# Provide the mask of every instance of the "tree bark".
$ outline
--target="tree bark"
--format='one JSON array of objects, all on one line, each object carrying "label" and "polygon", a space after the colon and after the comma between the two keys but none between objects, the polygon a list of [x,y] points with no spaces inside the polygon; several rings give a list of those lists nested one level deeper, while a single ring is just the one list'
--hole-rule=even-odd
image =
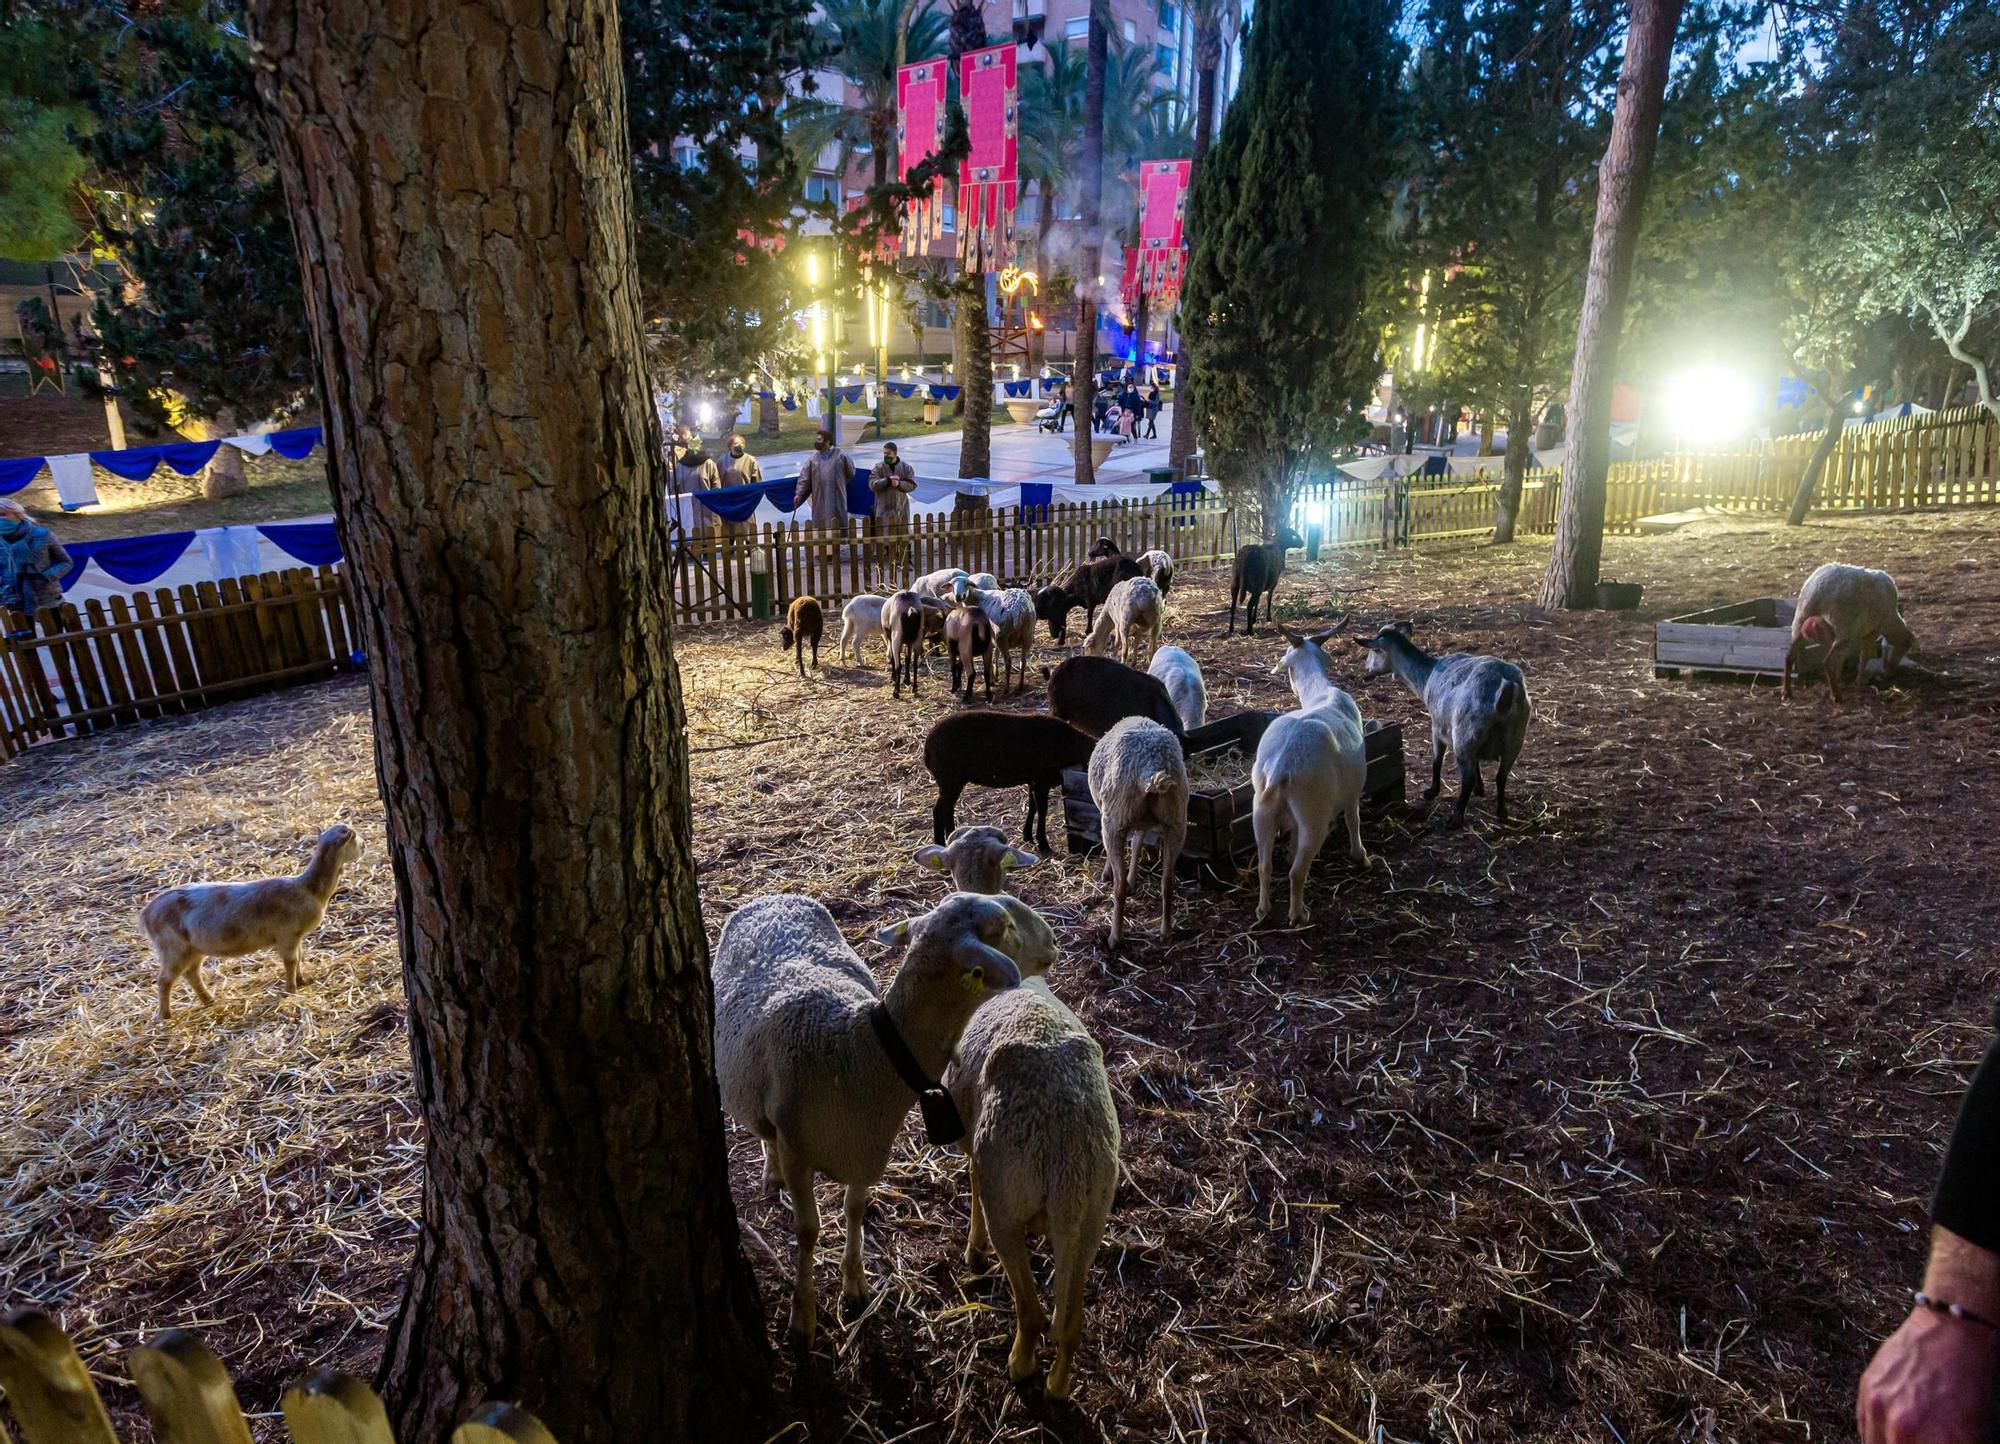
[{"label": "tree bark", "polygon": [[1078,280],[1078,342],[1075,368],[1077,419],[1073,448],[1075,484],[1091,484],[1096,481],[1091,446],[1090,403],[1095,393],[1097,309],[1096,296],[1103,263],[1103,238],[1101,232],[1104,126],[1108,65],[1109,32],[1099,5],[1093,2],[1089,7],[1086,57],[1084,122],[1079,169],[1082,267]]},{"label": "tree bark", "polygon": [[1786,520],[1788,526],[1802,525],[1806,518],[1826,464],[1839,443],[1849,412],[1846,393],[1848,388],[1837,386],[1830,375],[1825,381],[1827,400],[1827,419],[1820,439],[1810,456],[1794,492]]},{"label": "tree bark", "polygon": [[973,287],[971,294],[961,297],[959,308],[964,329],[964,365],[958,375],[960,399],[964,406],[958,474],[961,478],[991,478],[990,441],[992,415],[993,369],[990,316],[987,312],[983,272],[966,277]]},{"label": "tree bark", "polygon": [[369,656],[378,775],[394,874],[416,1092],[427,1126],[422,1230],[380,1373],[399,1439],[438,1440],[480,1399],[519,1399],[565,1444],[760,1437],[770,1381],[763,1317],[739,1244],[712,1065],[711,987],[693,869],[684,710],[670,640],[661,438],[642,359],[616,4],[609,0],[506,12],[475,0],[252,0],[251,15],[327,405],[335,506]]},{"label": "tree bark", "polygon": [[1599,173],[1599,191],[1587,279],[1571,373],[1571,401],[1565,416],[1566,443],[1555,544],[1537,600],[1545,608],[1583,609],[1594,605],[1600,571],[1609,459],[1609,415],[1622,325],[1659,127],[1670,56],[1684,0],[1633,0],[1610,140]]},{"label": "tree bark", "polygon": [[1503,478],[1496,500],[1494,545],[1511,544],[1515,539],[1525,474],[1530,453],[1532,414],[1531,392],[1525,386],[1519,392],[1509,414],[1507,446],[1503,468]]},{"label": "tree bark", "polygon": [[[1196,114],[1190,183],[1209,147],[1215,121],[1220,45],[1220,18],[1212,5],[1201,21],[1196,46],[1198,70]],[[1168,464],[1185,473],[1194,449],[1195,432],[1192,408],[1188,403],[1188,383],[1191,372],[1190,354],[1185,338],[1185,328],[1180,328],[1175,360],[1173,410],[1170,422]]]}]

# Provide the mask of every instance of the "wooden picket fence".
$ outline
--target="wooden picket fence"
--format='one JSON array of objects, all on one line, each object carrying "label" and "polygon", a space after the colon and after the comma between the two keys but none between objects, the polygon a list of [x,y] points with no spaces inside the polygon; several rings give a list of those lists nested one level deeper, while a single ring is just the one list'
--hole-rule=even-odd
[{"label": "wooden picket fence", "polygon": [[705,525],[676,550],[672,586],[676,621],[684,625],[751,616],[756,574],[762,570],[774,608],[781,609],[792,597],[811,595],[832,610],[856,594],[893,592],[928,572],[950,567],[993,574],[1008,586],[1055,579],[1083,561],[1097,538],[1109,536],[1129,555],[1156,548],[1168,551],[1181,569],[1214,565],[1234,556],[1230,507],[1218,498],[1203,496],[1152,502],[1117,502],[1006,508],[914,517],[903,532],[882,532],[860,518],[841,529],[798,523]]},{"label": "wooden picket fence", "polygon": [[[303,568],[86,601],[82,610],[69,603],[37,614],[31,636],[0,640],[0,757],[11,756],[36,741],[90,733],[201,708],[272,687],[317,679],[350,667],[359,645],[345,569],[325,566],[314,571]],[[7,632],[25,632],[32,624],[18,613],[7,613]]]},{"label": "wooden picket fence", "polygon": [[[0,1318],[0,1386],[24,1444],[120,1444],[90,1374],[72,1343],[50,1317],[24,1310]],[[160,1444],[250,1444],[251,1434],[228,1373],[220,1361],[193,1336],[175,1330],[127,1353],[132,1380]],[[367,1384],[325,1371],[285,1392],[281,1408],[291,1444],[396,1444],[382,1404]],[[486,1405],[450,1434],[450,1444],[555,1444],[553,1437],[532,1415],[508,1405]],[[12,1437],[0,1425],[0,1441]]]}]

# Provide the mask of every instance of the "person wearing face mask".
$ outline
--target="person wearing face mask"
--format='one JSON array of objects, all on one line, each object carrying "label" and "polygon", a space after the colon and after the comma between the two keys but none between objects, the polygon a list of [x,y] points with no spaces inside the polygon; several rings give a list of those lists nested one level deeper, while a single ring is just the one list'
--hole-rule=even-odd
[{"label": "person wearing face mask", "polygon": [[0,500],[0,611],[18,611],[30,619],[41,609],[60,606],[62,599],[61,579],[70,572],[75,562],[49,529],[32,522],[23,506],[13,500]]},{"label": "person wearing face mask", "polygon": [[[721,485],[721,475],[715,459],[706,454],[702,438],[690,428],[682,427],[678,431],[672,454],[675,488],[683,494],[688,495],[715,489]],[[712,515],[698,508],[690,512],[690,519],[706,517],[699,530],[712,531],[718,528]]]},{"label": "person wearing face mask", "polygon": [[[720,483],[724,488],[764,483],[765,478],[758,460],[747,452],[744,438],[738,433],[729,437],[725,456],[719,459]],[[748,520],[738,522],[726,522],[722,529],[730,535],[748,535],[754,528],[754,524]]]},{"label": "person wearing face mask", "polygon": [[801,465],[793,505],[810,502],[812,523],[815,527],[846,527],[848,519],[847,490],[854,473],[853,463],[835,444],[829,431],[823,428],[817,432],[813,454]]},{"label": "person wearing face mask", "polygon": [[[885,443],[882,460],[870,471],[869,483],[873,496],[875,532],[880,536],[906,538],[909,529],[910,509],[909,496],[916,488],[916,476],[912,466],[901,459],[896,443]],[[892,544],[890,550],[892,564],[898,564],[909,549],[907,540]]]}]

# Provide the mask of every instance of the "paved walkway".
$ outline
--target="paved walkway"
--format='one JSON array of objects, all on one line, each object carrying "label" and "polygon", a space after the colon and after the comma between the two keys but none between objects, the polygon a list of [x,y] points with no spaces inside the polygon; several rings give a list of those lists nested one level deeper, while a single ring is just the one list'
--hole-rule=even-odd
[{"label": "paved walkway", "polygon": [[[1068,482],[1074,479],[1073,428],[1055,436],[1028,426],[996,420],[990,438],[991,481],[999,483]],[[1162,411],[1157,423],[1158,439],[1118,445],[1096,475],[1103,481],[1144,482],[1147,468],[1166,466],[1173,405],[1169,403]],[[902,458],[910,463],[922,478],[950,479],[958,475],[961,436],[957,430],[903,438],[896,441]],[[799,450],[760,458],[765,474],[773,479],[795,474],[810,452]],[[857,467],[871,467],[882,457],[881,443],[864,442],[848,452]]]}]

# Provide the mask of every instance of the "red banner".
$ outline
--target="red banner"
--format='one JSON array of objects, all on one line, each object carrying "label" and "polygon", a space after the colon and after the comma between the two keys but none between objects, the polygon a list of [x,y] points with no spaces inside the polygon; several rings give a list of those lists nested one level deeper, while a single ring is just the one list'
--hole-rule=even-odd
[{"label": "red banner", "polygon": [[1191,160],[1145,161],[1140,174],[1140,238],[1137,286],[1150,296],[1170,301],[1178,300],[1186,267],[1184,235]]},{"label": "red banner", "polygon": [[1123,262],[1119,294],[1122,302],[1129,306],[1136,304],[1139,294],[1138,282],[1140,250],[1135,247],[1126,247],[1123,252]]},{"label": "red banner", "polygon": [[[942,147],[946,118],[949,60],[937,59],[899,67],[897,73],[898,183],[905,182],[910,171],[936,153]],[[930,244],[943,236],[943,177],[937,178],[926,197],[910,203],[903,225],[903,250],[906,255],[927,255]]]},{"label": "red banner", "polygon": [[969,271],[999,270],[1010,262],[1019,184],[1017,162],[1017,47],[1012,41],[965,53],[960,60],[960,95],[968,125],[970,153],[960,167],[958,200],[961,262]]}]

